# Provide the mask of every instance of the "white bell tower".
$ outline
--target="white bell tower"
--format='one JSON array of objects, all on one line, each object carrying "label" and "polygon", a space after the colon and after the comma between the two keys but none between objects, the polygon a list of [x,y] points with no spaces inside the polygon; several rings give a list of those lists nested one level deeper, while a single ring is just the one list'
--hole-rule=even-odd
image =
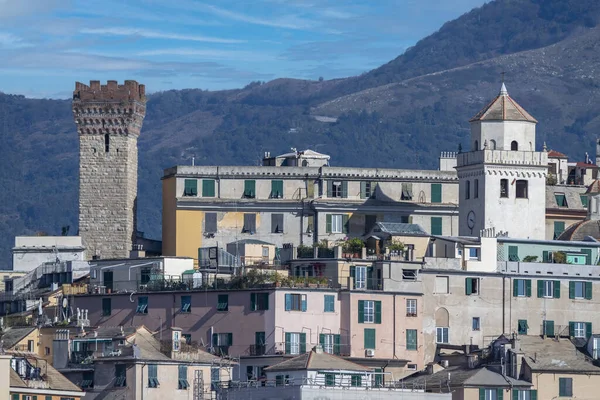
[{"label": "white bell tower", "polygon": [[459,182],[459,236],[479,236],[482,229],[495,228],[495,232],[507,232],[509,237],[539,239],[545,239],[545,188],[548,165],[546,148],[541,152],[535,151],[535,132],[537,121],[510,97],[503,82],[500,92],[495,99],[470,120],[471,128],[471,150],[457,155],[457,168]]}]

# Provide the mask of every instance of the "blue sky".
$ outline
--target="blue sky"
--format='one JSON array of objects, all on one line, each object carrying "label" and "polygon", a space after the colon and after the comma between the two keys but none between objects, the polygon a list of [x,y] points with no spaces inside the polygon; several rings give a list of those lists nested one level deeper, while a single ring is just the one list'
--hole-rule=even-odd
[{"label": "blue sky", "polygon": [[146,84],[149,92],[173,89],[196,88],[215,90],[242,87],[254,80],[268,81],[279,77],[310,79],[329,79],[360,74],[392,60],[423,37],[439,29],[443,23],[485,3],[484,0],[162,0],[0,0],[0,91],[32,97],[69,98],[75,81],[135,79]]}]

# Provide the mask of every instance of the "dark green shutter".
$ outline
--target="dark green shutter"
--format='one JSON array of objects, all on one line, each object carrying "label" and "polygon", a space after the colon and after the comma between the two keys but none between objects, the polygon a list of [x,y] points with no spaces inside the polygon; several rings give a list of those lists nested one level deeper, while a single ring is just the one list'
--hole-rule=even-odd
[{"label": "dark green shutter", "polygon": [[575,323],[571,321],[569,321],[569,335],[570,337],[574,337],[575,335],[575,329],[574,327]]},{"label": "dark green shutter", "polygon": [[431,184],[431,202],[434,203],[441,203],[442,201],[442,185],[438,183],[434,184]]},{"label": "dark green shutter", "polygon": [[286,332],[285,335],[285,354],[290,354],[291,352],[291,334]]},{"label": "dark green shutter", "polygon": [[504,390],[503,388],[497,388],[497,400],[503,400],[503,396]]},{"label": "dark green shutter", "polygon": [[518,253],[518,246],[508,246],[508,260],[511,261],[520,261]]},{"label": "dark green shutter", "polygon": [[376,333],[375,329],[364,328],[364,348],[367,349],[375,349],[376,347]]},{"label": "dark green shutter", "polygon": [[528,335],[527,334],[528,328],[527,321],[528,320],[518,320],[518,334]]},{"label": "dark green shutter", "polygon": [[381,306],[381,301],[374,301],[375,312],[374,317],[374,322],[377,324],[381,324],[381,311],[382,313]]},{"label": "dark green shutter", "polygon": [[571,281],[569,281],[569,299],[575,299],[575,282]]},{"label": "dark green shutter", "polygon": [[263,347],[266,343],[265,336],[265,332],[261,332],[255,332],[255,345],[260,346],[262,345]]},{"label": "dark green shutter", "polygon": [[550,261],[549,251],[543,251],[543,262],[547,263],[551,262]]},{"label": "dark green shutter", "polygon": [[202,197],[215,197],[215,181],[213,180],[203,180],[202,183]]},{"label": "dark green shutter", "polygon": [[325,334],[319,334],[319,344],[323,346],[325,343]]},{"label": "dark green shutter", "polygon": [[531,297],[531,280],[528,279],[526,280],[525,281],[526,297]]},{"label": "dark green shutter", "polygon": [[512,393],[512,400],[519,400],[519,390],[513,388]]},{"label": "dark green shutter", "polygon": [[585,324],[586,334],[586,338],[590,338],[592,334],[592,323],[590,322],[586,322]]},{"label": "dark green shutter", "polygon": [[556,280],[554,282],[554,290],[553,297],[556,298],[560,298],[560,281]]},{"label": "dark green shutter", "polygon": [[333,182],[330,180],[328,180],[327,183],[327,197],[330,198],[332,197],[333,187]]},{"label": "dark green shutter", "polygon": [[586,265],[592,265],[592,250],[590,249],[583,249],[580,251],[586,255]]},{"label": "dark green shutter", "polygon": [[483,388],[479,388],[479,400],[486,400],[485,395],[485,389]]},{"label": "dark green shutter", "polygon": [[193,179],[186,179],[184,182],[184,196],[196,196],[197,194],[197,180]]},{"label": "dark green shutter", "polygon": [[554,321],[552,321],[546,320],[548,321],[544,321],[544,333],[546,336],[553,337],[554,335]]},{"label": "dark green shutter", "polygon": [[406,346],[407,350],[417,350],[417,330],[413,329],[407,329],[406,332]]},{"label": "dark green shutter", "polygon": [[358,323],[364,323],[364,300],[359,300],[358,303]]},{"label": "dark green shutter", "polygon": [[518,295],[518,279],[514,279],[513,282],[513,297],[517,297]]},{"label": "dark green shutter", "polygon": [[465,278],[465,294],[467,295],[471,295],[472,293],[472,278]]},{"label": "dark green shutter", "polygon": [[537,280],[537,297],[539,298],[543,298],[544,296],[544,280]]},{"label": "dark green shutter", "polygon": [[301,333],[299,334],[300,338],[300,354],[302,354],[306,353],[306,333]]},{"label": "dark green shutter", "polygon": [[291,294],[285,294],[285,311],[290,311],[292,306],[292,301]]},{"label": "dark green shutter", "polygon": [[361,181],[360,184],[360,197],[361,199],[365,199],[367,198],[366,191],[366,186],[367,182],[363,181]]},{"label": "dark green shutter", "polygon": [[350,277],[353,278],[353,289],[357,288],[356,287],[355,276],[356,278],[356,266],[350,266]]},{"label": "dark green shutter", "polygon": [[245,180],[244,187],[244,196],[252,198],[255,197],[256,192],[255,191],[255,180]]},{"label": "dark green shutter", "polygon": [[442,235],[443,233],[443,225],[442,218],[440,217],[431,217],[431,234],[434,235]]},{"label": "dark green shutter", "polygon": [[342,219],[342,232],[346,234],[349,232],[349,215],[347,214],[343,214]]},{"label": "dark green shutter", "polygon": [[565,228],[565,222],[561,221],[555,221],[554,224],[554,239],[556,239],[564,232]]},{"label": "dark green shutter", "polygon": [[537,390],[530,390],[530,400],[536,400],[538,399],[537,394]]},{"label": "dark green shutter", "polygon": [[588,198],[586,194],[580,194],[580,199],[583,207],[586,208],[588,207]]},{"label": "dark green shutter", "polygon": [[256,306],[256,295],[255,293],[251,293],[251,311],[256,311],[257,307]]},{"label": "dark green shutter", "polygon": [[326,233],[331,233],[332,231],[332,215],[330,214],[326,214]]},{"label": "dark green shutter", "polygon": [[341,197],[343,198],[347,198],[348,196],[348,182],[346,181],[342,181],[341,184],[341,192],[342,190]]},{"label": "dark green shutter", "polygon": [[341,348],[341,337],[339,334],[335,334],[334,337],[334,354],[336,355],[340,355],[341,353],[340,346]]},{"label": "dark green shutter", "polygon": [[212,336],[212,344],[213,346],[217,346],[218,344],[218,335],[217,333],[213,333]]},{"label": "dark green shutter", "polygon": [[231,333],[227,333],[228,339],[228,344],[229,346],[233,345],[233,334]]},{"label": "dark green shutter", "polygon": [[592,298],[592,282],[585,282],[585,299],[591,300]]}]

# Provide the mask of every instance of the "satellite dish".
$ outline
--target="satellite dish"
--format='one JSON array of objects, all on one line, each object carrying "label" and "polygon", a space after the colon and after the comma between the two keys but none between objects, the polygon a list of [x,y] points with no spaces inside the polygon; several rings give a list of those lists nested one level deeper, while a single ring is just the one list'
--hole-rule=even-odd
[{"label": "satellite dish", "polygon": [[68,302],[67,298],[63,298],[62,303],[62,307],[66,309],[68,306]]}]

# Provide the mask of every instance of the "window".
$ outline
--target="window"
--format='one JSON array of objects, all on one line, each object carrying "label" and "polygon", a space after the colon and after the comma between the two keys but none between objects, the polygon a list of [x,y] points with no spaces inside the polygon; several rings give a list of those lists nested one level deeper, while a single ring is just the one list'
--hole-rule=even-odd
[{"label": "window", "polygon": [[182,334],[182,338],[185,344],[187,345],[191,345],[192,343],[192,339],[191,334]]},{"label": "window", "polygon": [[217,300],[217,311],[228,311],[228,294],[219,294]]},{"label": "window", "polygon": [[417,330],[415,329],[407,329],[406,332],[406,349],[409,350],[417,350]]},{"label": "window", "polygon": [[479,331],[480,329],[480,317],[473,317],[472,320],[472,330],[475,331]]},{"label": "window", "polygon": [[469,252],[468,251],[469,257],[469,259],[478,259],[478,249],[476,248],[468,248]]},{"label": "window", "polygon": [[565,228],[565,222],[563,221],[554,221],[554,238],[555,240],[564,232]]},{"label": "window", "polygon": [[335,384],[335,375],[333,374],[325,374],[325,386],[334,386]]},{"label": "window", "polygon": [[[268,310],[269,308],[269,294],[267,293],[251,293],[251,310],[254,311],[259,311]],[[286,303],[287,301],[287,295],[286,297]]]},{"label": "window", "polygon": [[105,152],[109,152],[110,148],[110,136],[107,134],[104,135],[105,143]]},{"label": "window", "polygon": [[407,364],[407,370],[416,371],[417,369],[417,364]]},{"label": "window", "polygon": [[436,343],[448,343],[448,338],[449,328],[447,327],[436,327]]},{"label": "window", "polygon": [[501,179],[500,182],[500,197],[503,198],[508,198],[509,196],[509,190],[508,179]]},{"label": "window", "polygon": [[354,271],[354,288],[357,289],[366,289],[367,287],[367,267],[365,266],[354,266],[356,267],[351,267],[351,274],[352,276],[352,271]]},{"label": "window", "polygon": [[538,298],[560,298],[560,281],[546,280],[538,280],[537,282]]},{"label": "window", "polygon": [[470,182],[468,179],[465,184],[465,199],[470,199]]},{"label": "window", "polygon": [[523,335],[527,335],[528,329],[528,327],[527,320],[518,320],[517,329],[518,334]]},{"label": "window", "polygon": [[334,198],[347,198],[347,181],[327,181],[327,197]]},{"label": "window", "polygon": [[213,234],[217,232],[217,213],[211,212],[206,212],[205,215],[205,222],[204,233],[211,234]]},{"label": "window", "polygon": [[576,281],[569,281],[569,298],[572,299],[588,299],[588,300],[592,299],[592,282]]},{"label": "window", "polygon": [[191,296],[189,295],[182,295],[181,298],[181,310],[179,310],[183,313],[190,313],[191,311]]},{"label": "window", "polygon": [[148,309],[148,297],[146,296],[142,296],[138,297],[138,304],[136,309],[136,313],[145,314],[149,313],[148,312],[147,307]]},{"label": "window", "polygon": [[244,183],[244,188],[243,197],[246,198],[254,198],[256,197],[255,184],[256,184],[255,180],[245,180]]},{"label": "window", "polygon": [[157,375],[157,369],[158,369],[156,364],[148,364],[148,387],[151,388],[157,388],[159,384],[158,378]]},{"label": "window", "polygon": [[254,349],[251,349],[251,355],[255,356],[264,355],[266,350],[266,336],[264,331],[258,331],[260,332],[255,332],[255,340]]},{"label": "window", "polygon": [[361,181],[360,184],[361,187],[360,196],[361,199],[367,199],[373,197],[375,193],[375,188],[377,184],[372,182],[367,182]]},{"label": "window", "polygon": [[417,299],[407,299],[406,302],[406,309],[407,317],[413,317],[417,316]]},{"label": "window", "polygon": [[184,184],[184,196],[197,196],[197,180],[193,179],[185,179]]},{"label": "window", "polygon": [[559,378],[559,396],[564,397],[569,397],[573,396],[573,387],[572,378]]},{"label": "window", "polygon": [[333,295],[324,295],[324,312],[335,312],[335,296]]},{"label": "window", "polygon": [[215,354],[223,356],[224,355],[228,355],[229,351],[229,347],[233,344],[233,333],[213,333],[212,338],[212,344]]},{"label": "window", "polygon": [[412,269],[403,269],[402,272],[402,279],[406,281],[416,281],[417,277],[417,271]]},{"label": "window", "polygon": [[324,352],[331,354],[340,355],[340,334],[319,334],[319,343],[322,347]]},{"label": "window", "polygon": [[513,281],[513,296],[516,297],[531,297],[531,280],[527,279],[516,279],[514,280]]},{"label": "window", "polygon": [[367,349],[375,349],[376,347],[376,330],[374,329],[365,328],[364,331],[364,348]]},{"label": "window", "polygon": [[117,387],[126,387],[126,368],[125,364],[116,364],[115,367],[115,382],[114,386]]},{"label": "window", "polygon": [[[530,390],[514,389],[513,387],[513,393],[518,393],[516,400],[537,400],[537,390]],[[513,397],[514,399],[514,394]]]},{"label": "window", "polygon": [[479,283],[479,278],[465,278],[465,293],[466,295],[479,294],[479,287],[480,281]]},{"label": "window", "polygon": [[347,214],[326,214],[326,233],[348,233],[348,219],[349,219]]},{"label": "window", "polygon": [[484,388],[480,388],[479,391],[479,398],[482,400],[502,400],[503,398],[503,393],[504,389],[502,388],[489,388],[491,389]]},{"label": "window", "polygon": [[516,183],[516,198],[528,198],[528,181],[526,180],[517,180]]},{"label": "window", "polygon": [[442,184],[436,183],[435,184],[431,184],[431,203],[441,203],[442,201]]},{"label": "window", "polygon": [[588,206],[588,196],[584,194],[580,194],[580,198],[582,205],[582,207],[587,208]]},{"label": "window", "polygon": [[110,316],[112,311],[111,302],[111,298],[103,298],[102,301],[102,316]]},{"label": "window", "polygon": [[431,217],[431,234],[434,235],[443,235],[442,217]]},{"label": "window", "polygon": [[543,328],[543,333],[545,336],[552,337],[554,336],[554,321],[548,320],[544,320],[542,324]]},{"label": "window", "polygon": [[473,151],[478,151],[479,149],[479,144],[477,140],[475,140],[474,143]]},{"label": "window", "polygon": [[512,141],[511,144],[511,151],[518,151],[518,142],[516,141]]},{"label": "window", "polygon": [[589,328],[589,332],[591,336],[591,323],[579,322],[569,322],[569,336],[576,338],[587,338],[588,336],[588,326]]},{"label": "window", "polygon": [[244,223],[242,231],[244,233],[255,233],[256,231],[256,214],[254,213],[244,213]]},{"label": "window", "polygon": [[187,365],[179,365],[178,368],[178,389],[181,390],[187,390],[189,386],[189,384],[187,378]]},{"label": "window", "polygon": [[509,261],[520,261],[520,259],[518,253],[518,246],[508,246],[508,257]]},{"label": "window", "polygon": [[362,385],[362,376],[360,375],[352,375],[351,378],[351,387],[361,387]]},{"label": "window", "polygon": [[370,323],[381,324],[381,301],[365,300],[358,300],[358,323]]},{"label": "window", "polygon": [[436,276],[435,278],[434,293],[439,294],[448,294],[449,292],[449,277],[447,276]]},{"label": "window", "polygon": [[[83,388],[93,388],[94,386],[94,371],[84,371],[82,374],[82,381],[80,386]],[[46,400],[52,400],[52,396],[46,396]]]},{"label": "window", "polygon": [[412,183],[402,183],[402,189],[401,200],[409,201],[413,199]]},{"label": "window", "polygon": [[285,332],[285,354],[302,354],[306,352],[306,333],[291,333]]},{"label": "window", "polygon": [[143,285],[147,284],[150,281],[151,277],[151,272],[152,272],[151,268],[142,268],[140,272],[140,283]]},{"label": "window", "polygon": [[47,356],[50,355],[51,351],[49,347],[45,347],[45,353],[43,353]]},{"label": "window", "polygon": [[287,293],[289,294],[285,294],[285,311],[298,311],[307,312],[307,296],[304,294],[291,294]]},{"label": "window", "polygon": [[271,214],[271,232],[274,233],[283,233],[284,231],[284,223],[283,225],[284,218],[284,214]]},{"label": "window", "polygon": [[270,198],[283,198],[283,180],[272,180],[271,183],[271,189]]},{"label": "window", "polygon": [[281,386],[288,385],[290,381],[290,379],[289,375],[276,375],[275,384],[277,386]]},{"label": "window", "polygon": [[478,198],[479,187],[478,180],[479,179],[475,179],[474,182],[474,198]]},{"label": "window", "polygon": [[556,193],[554,194],[556,202],[556,203],[558,207],[568,207],[568,205],[566,197],[564,193]]},{"label": "window", "polygon": [[206,180],[202,180],[202,197],[215,197],[215,180],[209,179],[204,179]]}]

